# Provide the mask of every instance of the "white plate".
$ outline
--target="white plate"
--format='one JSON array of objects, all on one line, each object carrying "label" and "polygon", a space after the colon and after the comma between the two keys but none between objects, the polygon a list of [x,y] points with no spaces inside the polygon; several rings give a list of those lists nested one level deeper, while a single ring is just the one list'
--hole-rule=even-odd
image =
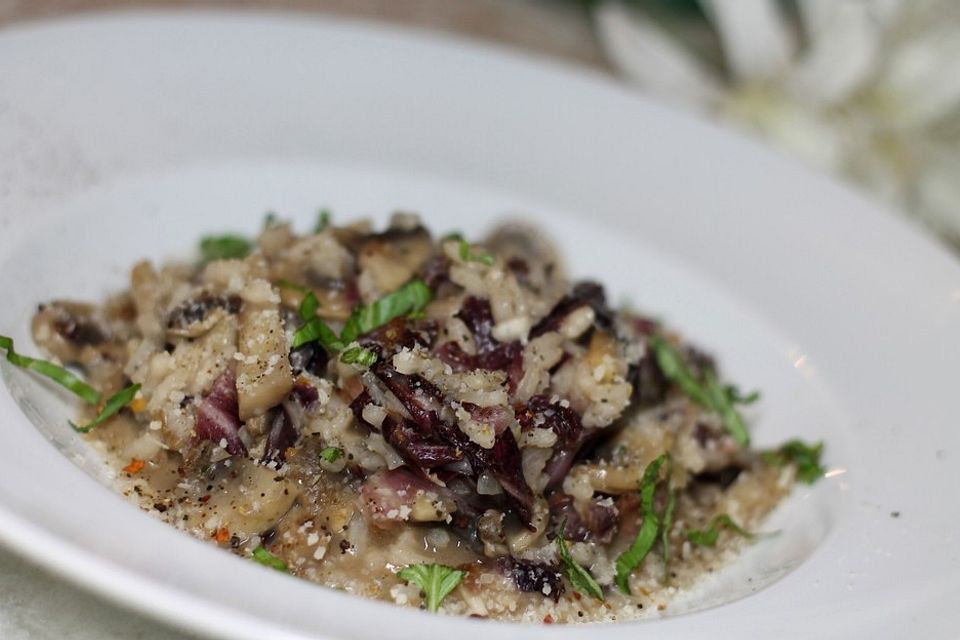
[{"label": "white plate", "polygon": [[0,328],[33,353],[26,329],[35,303],[55,296],[96,297],[123,285],[127,267],[140,256],[158,259],[186,251],[203,232],[231,229],[253,232],[268,208],[307,223],[319,205],[331,206],[340,219],[401,208],[421,211],[432,227],[476,232],[512,212],[544,224],[569,254],[572,271],[606,281],[614,299],[624,296],[670,320],[717,354],[732,378],[766,392],[756,417],[755,440],[766,446],[792,436],[826,439],[834,477],[798,494],[777,517],[784,534],[755,548],[718,583],[667,612],[727,602],[721,606],[650,622],[587,628],[531,627],[440,617],[354,598],[274,573],[189,538],[146,516],[103,486],[109,474],[64,422],[72,409],[65,395],[4,364],[0,406],[5,445],[0,449],[0,539],[81,584],[177,624],[229,638],[549,638],[812,637],[945,637],[960,627],[960,516],[955,498],[960,437],[956,424],[956,372],[960,370],[960,267],[945,251],[899,220],[850,192],[733,135],[652,104],[599,77],[475,44],[372,26],[288,15],[141,13],[97,16],[7,30],[0,38]]}]

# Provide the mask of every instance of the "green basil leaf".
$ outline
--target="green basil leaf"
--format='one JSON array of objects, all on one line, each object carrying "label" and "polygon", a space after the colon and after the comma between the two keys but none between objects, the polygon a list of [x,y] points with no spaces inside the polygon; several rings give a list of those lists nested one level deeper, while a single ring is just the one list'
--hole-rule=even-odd
[{"label": "green basil leaf", "polygon": [[334,463],[343,456],[344,452],[341,448],[335,447],[326,447],[319,452],[319,456],[328,463]]},{"label": "green basil leaf", "polygon": [[363,348],[358,346],[354,346],[347,349],[342,352],[340,359],[343,363],[350,364],[356,364],[362,367],[367,368],[373,365],[378,359],[377,353],[369,349]]},{"label": "green basil leaf", "polygon": [[641,483],[641,511],[643,519],[640,530],[635,540],[629,549],[619,556],[616,561],[616,583],[623,593],[630,595],[629,577],[636,568],[640,566],[656,542],[661,525],[661,520],[655,509],[654,500],[661,467],[669,459],[669,454],[664,453],[650,463],[645,470]]},{"label": "green basil leaf", "polygon": [[347,344],[400,316],[421,311],[432,299],[433,293],[423,280],[417,279],[410,282],[393,292],[382,297],[369,305],[357,307],[352,313],[342,330],[340,339],[343,344]]},{"label": "green basil leaf", "polygon": [[469,262],[480,262],[486,265],[493,265],[495,261],[494,257],[489,254],[477,254],[473,252],[471,244],[466,240],[461,237],[459,240],[459,254],[462,261]]},{"label": "green basil leaf", "polygon": [[298,311],[299,315],[304,322],[307,322],[315,317],[320,305],[318,298],[313,291],[308,291],[302,301]]},{"label": "green basil leaf", "polygon": [[247,256],[253,249],[252,242],[241,236],[228,234],[217,236],[207,236],[201,239],[200,250],[204,262],[229,259],[241,259]]},{"label": "green basil leaf", "polygon": [[101,393],[66,369],[51,362],[20,355],[14,349],[14,342],[10,337],[0,336],[0,349],[6,350],[6,360],[15,366],[34,371],[46,377],[63,386],[89,404],[96,405],[101,401]]},{"label": "green basil leaf", "polygon": [[728,514],[717,514],[710,522],[707,528],[700,530],[694,529],[685,531],[685,535],[689,541],[695,545],[713,547],[719,539],[720,528],[725,528],[737,534],[747,538],[751,538],[755,535],[741,528]]},{"label": "green basil leaf", "polygon": [[318,213],[317,221],[314,227],[314,233],[317,234],[321,233],[327,229],[330,224],[332,216],[331,211],[325,208],[320,210]]},{"label": "green basil leaf", "polygon": [[255,561],[265,566],[270,567],[279,571],[288,572],[288,565],[282,560],[270,552],[262,546],[259,546],[253,551],[252,556]]},{"label": "green basil leaf", "polygon": [[651,336],[649,342],[657,362],[664,375],[696,403],[720,416],[725,428],[734,440],[743,446],[749,446],[750,438],[744,419],[735,406],[739,402],[754,401],[760,396],[757,391],[742,399],[735,387],[721,385],[715,373],[710,370],[704,371],[702,380],[697,379],[687,365],[682,355],[662,336],[656,334]]},{"label": "green basil leaf", "polygon": [[763,457],[766,462],[775,466],[783,466],[789,463],[795,464],[797,468],[797,479],[805,483],[812,484],[824,476],[825,470],[821,463],[821,459],[824,449],[823,441],[810,445],[798,440],[791,440],[775,450],[763,452]]},{"label": "green basil leaf", "polygon": [[557,542],[560,555],[563,562],[566,576],[576,591],[604,602],[604,595],[602,589],[587,569],[578,563],[571,555],[565,540],[565,521],[561,526],[558,533]]},{"label": "green basil leaf", "polygon": [[466,572],[439,564],[418,564],[409,566],[399,572],[398,576],[406,582],[415,584],[421,588],[426,597],[426,606],[429,611],[436,612],[442,602],[459,584],[466,575]]},{"label": "green basil leaf", "polygon": [[301,326],[294,334],[292,348],[296,349],[308,343],[319,340],[324,347],[329,351],[338,351],[343,348],[343,344],[337,337],[335,333],[323,320],[318,317],[314,317]]},{"label": "green basil leaf", "polygon": [[101,425],[121,411],[123,408],[133,400],[136,394],[141,388],[141,384],[133,384],[123,389],[109,398],[104,405],[103,409],[95,419],[82,427],[70,422],[73,429],[80,433],[88,433],[93,429]]}]

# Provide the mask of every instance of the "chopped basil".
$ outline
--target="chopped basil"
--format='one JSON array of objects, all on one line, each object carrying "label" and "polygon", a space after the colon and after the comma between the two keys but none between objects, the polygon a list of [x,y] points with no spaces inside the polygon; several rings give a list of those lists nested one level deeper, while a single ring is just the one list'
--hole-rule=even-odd
[{"label": "chopped basil", "polygon": [[377,353],[369,349],[357,346],[353,346],[343,351],[340,357],[341,362],[348,364],[354,364],[366,368],[371,366],[377,361],[378,357]]},{"label": "chopped basil", "polygon": [[746,425],[735,405],[739,403],[750,403],[759,398],[759,393],[755,392],[742,397],[736,387],[730,385],[726,386],[721,385],[715,373],[709,370],[705,372],[699,381],[686,364],[682,355],[662,336],[656,334],[650,337],[650,345],[660,369],[669,380],[677,385],[695,402],[719,415],[725,427],[734,440],[743,446],[747,446],[750,440]]},{"label": "chopped basil", "polygon": [[275,212],[271,211],[267,211],[264,217],[263,226],[264,230],[269,229],[277,225],[279,221],[279,219]]},{"label": "chopped basil", "polygon": [[70,423],[74,430],[80,433],[87,433],[93,429],[101,425],[121,411],[124,407],[132,401],[142,386],[139,384],[133,384],[123,389],[109,398],[106,402],[100,414],[91,422],[81,427],[71,422]]},{"label": "chopped basil", "polygon": [[448,595],[456,588],[465,576],[467,572],[439,564],[418,564],[409,566],[399,572],[398,576],[406,582],[415,584],[421,588],[426,597],[426,608],[432,612],[436,612],[444,599]]},{"label": "chopped basil", "polygon": [[791,440],[775,450],[763,452],[763,458],[767,463],[777,466],[783,466],[789,463],[795,464],[797,468],[797,478],[804,483],[812,484],[821,478],[826,471],[820,462],[824,447],[823,441],[810,445],[798,440]]},{"label": "chopped basil", "polygon": [[466,262],[480,262],[486,265],[493,265],[495,260],[493,256],[489,254],[477,254],[473,252],[471,244],[467,240],[460,238],[459,253],[461,259]]},{"label": "chopped basil", "polygon": [[279,571],[288,572],[288,565],[282,560],[268,551],[264,546],[259,546],[253,551],[252,556],[255,561],[263,565],[270,567]]},{"label": "chopped basil", "polygon": [[308,343],[319,340],[324,347],[330,351],[339,351],[343,345],[334,332],[323,320],[318,317],[314,317],[303,325],[295,332],[292,347],[296,349]]},{"label": "chopped basil", "polygon": [[419,278],[410,282],[393,292],[382,297],[371,304],[358,307],[352,312],[341,333],[341,343],[347,344],[400,316],[421,311],[432,299],[433,293],[424,281]]},{"label": "chopped basil", "polygon": [[315,316],[319,306],[319,302],[316,296],[312,291],[308,291],[301,304],[298,311],[301,318],[305,323],[295,332],[292,347],[296,349],[310,342],[318,340],[329,351],[338,351],[342,348],[342,344],[334,332],[323,320]]},{"label": "chopped basil", "polygon": [[558,549],[563,562],[566,576],[576,591],[604,602],[604,597],[602,589],[587,569],[578,563],[569,552],[564,535],[565,521],[560,527],[557,538]]},{"label": "chopped basil", "polygon": [[101,397],[100,392],[93,388],[71,372],[60,366],[47,361],[24,356],[15,352],[13,340],[5,336],[0,336],[0,348],[7,351],[6,360],[16,366],[34,371],[56,382],[69,390],[89,404],[94,405],[99,404]]},{"label": "chopped basil", "polygon": [[318,213],[318,217],[314,229],[314,233],[317,234],[326,230],[330,223],[332,215],[329,209],[321,209]]},{"label": "chopped basil", "polygon": [[304,322],[307,322],[315,317],[320,305],[317,297],[314,292],[308,291],[302,301],[298,311],[299,315]]},{"label": "chopped basil", "polygon": [[629,549],[619,556],[616,561],[616,583],[623,593],[630,595],[629,578],[630,574],[642,563],[656,542],[661,524],[661,518],[656,512],[654,504],[655,494],[661,468],[668,458],[670,454],[664,453],[650,463],[645,470],[641,484],[641,511],[643,519],[640,530],[635,540]]},{"label": "chopped basil", "polygon": [[741,527],[727,514],[718,514],[710,521],[709,526],[705,529],[699,530],[695,529],[686,531],[685,535],[689,541],[695,545],[713,547],[716,543],[719,537],[720,529],[725,528],[735,533],[748,538],[752,538],[753,534],[745,530]]},{"label": "chopped basil", "polygon": [[247,239],[241,236],[228,234],[217,236],[207,236],[201,239],[200,250],[204,262],[229,259],[241,259],[247,256],[253,249],[252,243]]},{"label": "chopped basil", "polygon": [[344,452],[341,448],[330,446],[332,447],[326,447],[319,452],[319,456],[325,461],[329,463],[334,463],[343,456]]}]

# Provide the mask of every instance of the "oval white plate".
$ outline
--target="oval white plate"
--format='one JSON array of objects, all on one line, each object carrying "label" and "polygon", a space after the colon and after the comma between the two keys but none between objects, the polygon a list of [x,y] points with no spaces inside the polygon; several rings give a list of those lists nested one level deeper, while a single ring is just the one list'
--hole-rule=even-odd
[{"label": "oval white plate", "polygon": [[362,600],[282,576],[203,545],[140,513],[104,486],[110,474],[63,422],[71,408],[65,395],[4,364],[0,409],[6,444],[0,451],[0,539],[77,582],[174,623],[229,638],[526,638],[731,637],[936,637],[960,628],[960,555],[956,543],[960,512],[949,494],[956,485],[960,438],[953,399],[960,362],[960,266],[932,241],[853,194],[722,130],[663,109],[594,76],[474,44],[385,28],[286,15],[127,13],[21,27],[0,35],[0,325],[30,354],[27,326],[35,303],[53,297],[96,297],[123,285],[126,270],[138,257],[164,258],[188,250],[205,231],[254,231],[268,208],[307,224],[318,206],[331,206],[341,220],[368,212],[380,218],[396,208],[419,210],[433,228],[478,232],[511,213],[543,224],[562,246],[574,273],[607,281],[614,300],[622,296],[667,318],[717,354],[732,378],[766,392],[754,428],[758,444],[769,445],[791,436],[827,439],[832,478],[799,493],[777,517],[784,534],[754,548],[720,585],[667,612],[740,598],[717,607],[649,622],[588,628],[530,627],[439,617]]}]

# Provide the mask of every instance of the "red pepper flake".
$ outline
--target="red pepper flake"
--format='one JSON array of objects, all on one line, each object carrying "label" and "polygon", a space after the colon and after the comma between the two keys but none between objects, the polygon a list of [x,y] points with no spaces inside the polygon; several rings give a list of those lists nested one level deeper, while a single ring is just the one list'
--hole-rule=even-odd
[{"label": "red pepper flake", "polygon": [[139,459],[133,458],[127,466],[122,469],[123,472],[131,474],[135,474],[140,472],[145,466],[145,462]]},{"label": "red pepper flake", "polygon": [[216,530],[213,536],[215,540],[219,543],[227,543],[230,539],[230,531],[226,528],[220,528]]},{"label": "red pepper flake", "polygon": [[551,624],[555,621],[551,614],[547,614],[543,619],[543,623],[546,624]]},{"label": "red pepper flake", "polygon": [[211,498],[211,495],[207,494],[199,498],[199,502],[202,504],[206,504]]}]

